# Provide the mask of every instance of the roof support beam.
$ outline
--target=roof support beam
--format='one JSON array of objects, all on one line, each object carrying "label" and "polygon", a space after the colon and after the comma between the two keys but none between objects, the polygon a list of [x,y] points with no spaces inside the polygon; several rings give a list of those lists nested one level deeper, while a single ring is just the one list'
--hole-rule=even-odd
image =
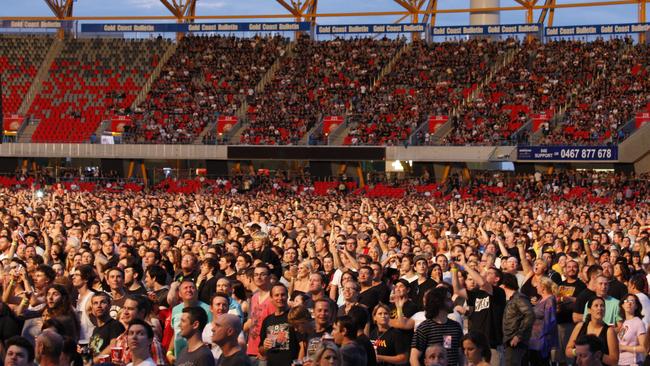
[{"label": "roof support beam", "polygon": [[163,5],[177,18],[181,18],[182,16],[182,14],[180,13],[175,5],[176,4],[172,4],[167,0],[160,0]]},{"label": "roof support beam", "polygon": [[[549,12],[551,12],[551,14],[555,10],[551,8],[543,8],[539,16],[538,21],[539,24],[543,24],[546,20],[546,18]],[[545,0],[545,6],[553,5],[555,4],[555,0]],[[552,21],[552,16],[553,15],[549,15],[549,21],[553,22]]]},{"label": "roof support beam", "polygon": [[409,3],[403,0],[394,0],[395,2],[403,7],[411,13],[413,14],[417,14],[419,11]]},{"label": "roof support beam", "polygon": [[425,14],[423,18],[422,22],[426,24],[430,21],[428,20],[431,19],[430,24],[433,26],[435,26],[436,15],[435,11],[437,8],[437,0],[428,0],[428,2]]},{"label": "roof support beam", "polygon": [[303,17],[300,11],[293,6],[287,4],[285,0],[275,0],[286,9],[297,18]]}]

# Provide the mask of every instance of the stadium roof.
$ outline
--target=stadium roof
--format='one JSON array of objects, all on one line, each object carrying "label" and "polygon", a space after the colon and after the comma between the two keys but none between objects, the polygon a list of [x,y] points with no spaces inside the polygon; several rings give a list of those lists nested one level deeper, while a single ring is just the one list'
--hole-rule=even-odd
[{"label": "stadium roof", "polygon": [[[373,0],[369,2],[360,0],[247,0],[243,1],[221,0],[115,0],[107,2],[92,0],[23,0],[0,10],[0,19],[7,20],[50,19],[92,21],[121,20],[132,20],[147,21],[162,20],[183,22],[199,20],[296,20],[326,23],[420,22],[434,24],[466,24],[467,21],[452,20],[461,15],[465,20],[470,10],[469,0]],[[647,0],[501,0],[501,7],[482,9],[486,11],[502,11],[502,24],[506,18],[511,19],[510,23],[541,22],[552,24],[560,14],[571,20],[568,24],[585,24],[623,22],[646,22]]]}]

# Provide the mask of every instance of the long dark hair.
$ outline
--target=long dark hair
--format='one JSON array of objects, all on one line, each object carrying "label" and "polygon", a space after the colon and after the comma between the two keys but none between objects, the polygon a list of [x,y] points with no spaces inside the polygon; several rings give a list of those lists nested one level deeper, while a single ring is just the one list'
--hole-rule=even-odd
[{"label": "long dark hair", "polygon": [[491,356],[491,352],[489,343],[486,336],[483,333],[475,331],[471,331],[462,337],[461,344],[466,340],[470,341],[480,350],[481,358],[485,360],[486,362],[490,362]]},{"label": "long dark hair", "polygon": [[72,302],[69,294],[67,290],[63,285],[57,284],[52,284],[48,289],[46,293],[50,291],[50,289],[55,289],[61,295],[61,299],[51,308],[46,309],[50,317],[54,317],[66,315],[76,315],[72,307]]}]

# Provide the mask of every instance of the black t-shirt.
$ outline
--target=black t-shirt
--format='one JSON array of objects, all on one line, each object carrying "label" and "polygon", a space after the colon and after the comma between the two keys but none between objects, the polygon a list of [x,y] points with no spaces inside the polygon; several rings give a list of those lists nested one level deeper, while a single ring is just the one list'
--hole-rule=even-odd
[{"label": "black t-shirt", "polygon": [[478,289],[467,291],[468,295],[467,304],[470,307],[469,322],[468,330],[482,332],[490,342],[490,347],[495,348],[502,343],[502,317],[506,302],[505,292],[500,287],[493,287],[493,291],[492,295],[483,290]]},{"label": "black t-shirt", "polygon": [[143,286],[139,286],[137,289],[133,290],[126,289],[126,292],[130,295],[141,295],[145,296],[147,295],[147,291],[145,287]]},{"label": "black t-shirt", "polygon": [[612,279],[609,283],[608,295],[613,297],[619,300],[621,300],[627,295],[628,291],[626,286],[622,283],[616,279]]},{"label": "black t-shirt", "polygon": [[294,329],[288,322],[288,310],[281,315],[272,314],[266,317],[262,323],[260,335],[260,342],[259,346],[262,347],[266,338],[274,339],[274,346],[270,349],[266,351],[267,366],[279,366],[290,365],[292,361],[298,357],[299,345]]},{"label": "black t-shirt", "polygon": [[[561,297],[572,297],[577,298],[586,289],[586,285],[579,279],[576,279],[576,281],[571,283],[567,282],[566,280],[561,283],[558,289],[559,295]],[[557,320],[558,324],[564,324],[573,322],[572,318],[572,314],[574,310],[574,302],[565,300],[561,301],[563,302],[558,302],[558,307]]]},{"label": "black t-shirt", "polygon": [[181,353],[175,363],[176,366],[214,366],[215,362],[214,357],[210,349],[207,345],[204,344],[190,353],[186,347]]},{"label": "black t-shirt", "polygon": [[110,311],[110,315],[112,318],[117,320],[117,317],[125,302],[127,298],[126,293],[125,294],[125,295],[121,297],[121,298],[117,300],[113,299],[111,305]]},{"label": "black t-shirt", "polygon": [[417,280],[411,283],[411,287],[410,292],[411,298],[415,303],[418,307],[419,311],[424,309],[423,304],[423,299],[425,294],[428,290],[437,286],[437,282],[430,278],[428,278],[419,285]]},{"label": "black t-shirt", "polygon": [[364,305],[368,308],[369,313],[373,313],[372,312],[375,306],[379,303],[381,294],[381,288],[377,285],[367,289],[359,294],[359,298],[358,302]]},{"label": "black t-shirt", "polygon": [[[410,339],[403,336],[399,330],[391,327],[385,333],[379,333],[376,327],[371,330],[370,335],[371,341],[374,345],[377,351],[377,355],[390,356],[395,356],[401,354],[405,354],[409,351]],[[377,362],[377,365],[382,366],[387,366],[392,364],[381,362]]]},{"label": "black t-shirt", "polygon": [[367,361],[366,366],[377,366],[376,356],[373,344],[370,340],[371,339],[364,334],[357,337],[356,341],[366,352],[367,357]]},{"label": "black t-shirt", "polygon": [[384,282],[380,282],[380,283],[374,286],[378,288],[379,301],[385,304],[389,303],[391,289]]},{"label": "black t-shirt", "polygon": [[252,366],[250,359],[242,350],[240,350],[234,354],[230,356],[226,356],[222,355],[219,359],[217,363],[218,366]]},{"label": "black t-shirt", "polygon": [[118,321],[112,318],[109,318],[109,321],[100,327],[94,328],[92,335],[89,341],[90,349],[94,356],[98,354],[107,347],[112,339],[116,338],[124,332],[125,330],[122,324]]},{"label": "black t-shirt", "polygon": [[219,278],[218,276],[214,276],[207,280],[203,280],[199,286],[198,290],[198,294],[199,300],[207,304],[211,304],[212,297],[216,292],[216,284]]},{"label": "black t-shirt", "polygon": [[596,293],[587,288],[585,288],[577,297],[574,305],[573,312],[574,313],[581,315],[583,315],[586,304],[591,300],[596,297]]},{"label": "black t-shirt", "polygon": [[[404,304],[402,308],[403,315],[407,318],[411,318],[418,310],[418,307],[413,301],[407,300]],[[390,310],[389,315],[391,319],[397,319],[397,309],[394,303],[390,303],[389,306]],[[407,338],[409,340],[413,337],[413,330],[401,330],[400,328],[399,332],[401,332],[403,337]]]},{"label": "black t-shirt", "polygon": [[260,251],[253,251],[253,259],[259,259],[265,263],[272,265],[271,273],[275,275],[279,278],[282,276],[282,265],[280,260],[277,255],[271,248],[270,246],[266,246]]}]

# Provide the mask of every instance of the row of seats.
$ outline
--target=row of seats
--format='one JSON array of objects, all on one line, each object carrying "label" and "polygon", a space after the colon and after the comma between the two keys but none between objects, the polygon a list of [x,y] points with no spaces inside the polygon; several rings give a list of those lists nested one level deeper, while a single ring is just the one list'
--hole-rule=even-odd
[{"label": "row of seats", "polygon": [[277,144],[282,145],[298,143],[309,130],[324,116],[339,116],[347,114],[349,110],[369,93],[380,72],[403,45],[404,39],[392,40],[385,39],[375,40],[370,38],[340,39],[318,42],[306,37],[301,37],[298,41],[292,56],[285,60],[273,79],[266,87],[264,93],[256,94],[248,112],[250,124],[242,134],[240,143],[249,144]]},{"label": "row of seats", "polygon": [[113,115],[126,113],[167,47],[170,43],[161,39],[153,40],[93,39],[72,39],[66,40],[60,55],[55,58],[40,92],[35,98],[28,114],[41,121],[32,136],[32,142],[83,142],[88,141],[101,122]]},{"label": "row of seats", "polygon": [[256,85],[277,59],[283,55],[288,43],[288,39],[276,36],[272,37],[238,38],[230,36],[187,36],[182,39],[175,53],[166,64],[161,74],[152,87],[146,99],[138,108],[134,117],[135,124],[132,133],[127,136],[127,141],[134,142],[183,143],[190,142],[211,122],[220,114],[232,116],[245,101],[253,95]]},{"label": "row of seats", "polygon": [[2,101],[3,113],[6,115],[17,113],[23,100],[33,81],[53,41],[53,38],[44,36],[2,36],[0,39],[0,69],[2,84]]}]

